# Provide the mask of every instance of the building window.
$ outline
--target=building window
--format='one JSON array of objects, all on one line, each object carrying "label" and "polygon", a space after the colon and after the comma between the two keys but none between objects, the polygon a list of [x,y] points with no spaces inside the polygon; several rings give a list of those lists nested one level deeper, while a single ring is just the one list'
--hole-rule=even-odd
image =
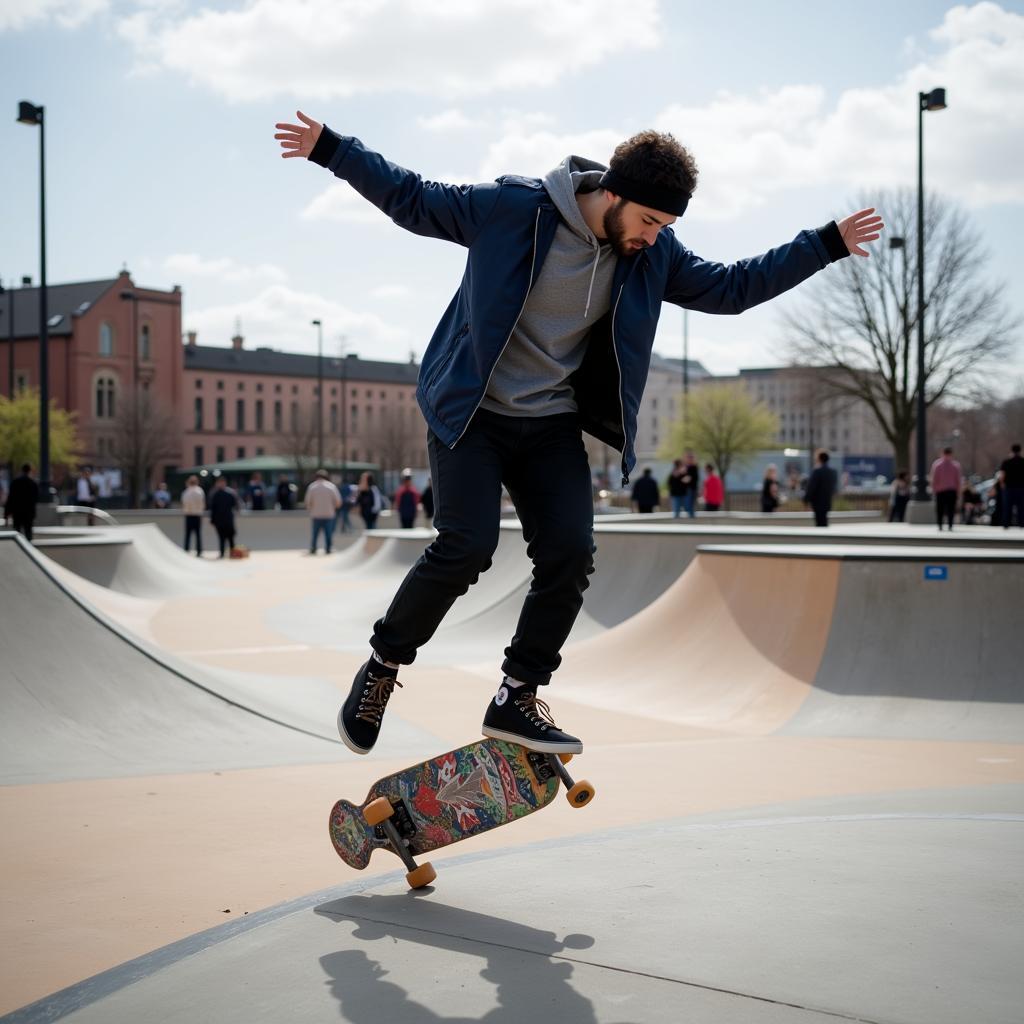
[{"label": "building window", "polygon": [[242,380],[237,383],[237,391],[244,391],[245,389],[245,384]]},{"label": "building window", "polygon": [[96,380],[95,403],[95,415],[97,419],[109,419],[115,416],[115,380],[111,377],[101,377]]},{"label": "building window", "polygon": [[337,389],[336,387],[332,387],[330,393],[331,397],[336,397],[337,393]]},{"label": "building window", "polygon": [[298,393],[298,386],[293,384],[292,389],[292,394],[295,395]]},{"label": "building window", "polygon": [[261,382],[257,382],[255,386],[256,388],[257,393],[262,393],[263,389],[263,383]]},{"label": "building window", "polygon": [[215,412],[215,427],[217,431],[224,431],[225,416],[224,398],[217,398]]},{"label": "building window", "polygon": [[15,378],[16,384],[16,391],[19,393],[26,391],[29,385],[29,378],[26,372],[22,371],[17,373]]},{"label": "building window", "polygon": [[196,389],[201,389],[203,384],[203,378],[196,378],[195,385]]},{"label": "building window", "polygon": [[223,446],[217,446],[215,450],[215,462],[222,463],[225,459],[225,450]]},{"label": "building window", "polygon": [[265,453],[264,447],[257,447],[255,453],[257,457],[262,457]]},{"label": "building window", "polygon": [[217,390],[224,390],[224,382],[223,380],[219,380],[216,382],[216,386]]},{"label": "building window", "polygon": [[239,446],[236,450],[236,457],[239,459],[244,459],[246,450],[244,446]]},{"label": "building window", "polygon": [[194,430],[199,431],[203,431],[203,401],[202,397],[196,397],[194,401]]},{"label": "building window", "polygon": [[236,402],[236,432],[244,432],[245,428],[245,404],[244,399],[238,399]]},{"label": "building window", "polygon": [[264,428],[264,404],[262,399],[258,399],[255,404],[255,428],[257,432],[263,432]]},{"label": "building window", "polygon": [[149,361],[151,358],[151,336],[149,324],[143,324],[140,330],[139,341],[139,357],[141,361]]},{"label": "building window", "polygon": [[290,411],[291,417],[291,429],[292,433],[298,433],[299,427],[299,421],[298,402],[292,402]]},{"label": "building window", "polygon": [[338,430],[338,407],[336,403],[332,403],[330,407],[330,431],[335,434]]},{"label": "building window", "polygon": [[282,405],[281,401],[275,400],[273,408],[273,428],[275,432],[280,433],[283,429],[283,420]]},{"label": "building window", "polygon": [[194,457],[193,464],[198,467],[202,465],[204,461],[204,450],[203,446],[195,446],[194,451]]},{"label": "building window", "polygon": [[102,357],[110,357],[113,355],[114,343],[113,329],[109,323],[104,322],[100,324],[99,335],[99,355]]},{"label": "building window", "polygon": [[274,385],[274,393],[276,394],[280,394],[282,389],[282,385],[278,383]]}]

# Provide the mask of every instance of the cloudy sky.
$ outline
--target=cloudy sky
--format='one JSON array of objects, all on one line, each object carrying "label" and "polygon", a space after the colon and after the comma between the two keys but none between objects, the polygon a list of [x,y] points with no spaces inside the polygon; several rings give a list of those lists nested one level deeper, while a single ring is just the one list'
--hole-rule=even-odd
[{"label": "cloudy sky", "polygon": [[[207,344],[227,345],[237,319],[248,344],[315,352],[314,318],[323,319],[326,349],[391,360],[419,356],[460,278],[464,254],[457,246],[407,235],[320,167],[279,157],[273,123],[294,118],[296,107],[430,178],[469,183],[506,173],[541,174],[571,152],[605,161],[617,141],[647,126],[671,131],[695,152],[701,171],[700,188],[676,232],[687,246],[706,258],[727,261],[755,254],[853,209],[859,194],[916,182],[916,92],[944,85],[950,108],[926,118],[927,185],[964,205],[992,257],[989,266],[1016,314],[1024,316],[1020,239],[1024,231],[1024,2],[952,4],[935,0],[792,0],[714,4],[667,0],[214,0],[0,0],[0,162],[0,276],[4,283],[38,271],[38,134],[14,121],[18,99],[47,106],[49,277],[54,282],[111,277],[126,265],[141,286],[184,289],[185,323]],[[690,315],[690,353],[715,373],[785,362],[785,338],[779,313],[800,306],[798,293],[736,318]],[[655,347],[665,355],[681,354],[682,313],[667,306]],[[1024,379],[1024,345],[1018,345],[1003,379]]]}]

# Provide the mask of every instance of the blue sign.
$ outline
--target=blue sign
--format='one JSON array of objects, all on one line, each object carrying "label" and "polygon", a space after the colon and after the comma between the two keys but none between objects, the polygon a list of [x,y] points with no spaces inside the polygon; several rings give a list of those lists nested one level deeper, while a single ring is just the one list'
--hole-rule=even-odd
[{"label": "blue sign", "polygon": [[931,580],[940,581],[944,581],[948,580],[948,567],[944,565],[926,565],[924,569],[924,579],[927,581]]}]

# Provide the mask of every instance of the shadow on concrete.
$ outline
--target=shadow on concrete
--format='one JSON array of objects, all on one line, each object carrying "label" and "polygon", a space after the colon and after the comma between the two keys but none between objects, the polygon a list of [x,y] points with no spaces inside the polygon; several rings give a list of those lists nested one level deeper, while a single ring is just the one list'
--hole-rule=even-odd
[{"label": "shadow on concrete", "polygon": [[[418,894],[353,896],[319,905],[314,913],[357,925],[351,936],[370,945],[383,942],[389,952],[394,945],[429,947],[428,957],[411,952],[400,957],[401,966],[388,969],[362,950],[346,950],[321,956],[320,962],[346,1021],[371,1024],[384,1020],[398,1024],[462,1024],[481,1021],[490,1024],[518,1024],[531,1020],[558,1020],[563,1024],[597,1024],[594,1005],[570,984],[575,968],[564,952],[592,948],[593,936],[571,933],[559,939],[557,933],[421,899],[433,890],[427,889]],[[476,956],[485,961],[479,977],[494,987],[496,1006],[477,1017],[458,1014],[455,992],[449,1001],[454,1015],[443,1015],[412,999],[403,983],[431,992],[445,973],[445,958],[432,955],[435,951],[458,956]],[[434,1006],[446,1003],[432,995]]]}]

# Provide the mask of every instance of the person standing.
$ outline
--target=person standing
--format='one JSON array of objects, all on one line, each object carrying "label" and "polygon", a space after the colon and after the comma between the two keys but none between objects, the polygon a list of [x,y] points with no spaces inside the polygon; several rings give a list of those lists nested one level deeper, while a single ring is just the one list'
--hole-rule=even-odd
[{"label": "person standing", "polygon": [[[83,467],[76,482],[76,504],[83,508],[93,509],[95,503],[96,493],[91,477],[91,473],[89,467]],[[90,512],[87,518],[87,525],[94,526],[94,518]]]},{"label": "person standing", "polygon": [[760,504],[762,513],[774,513],[779,505],[779,487],[777,477],[777,467],[771,463],[766,469],[762,484]]},{"label": "person standing", "polygon": [[32,466],[26,463],[21,466],[22,473],[11,482],[4,506],[4,514],[5,522],[10,522],[14,530],[23,534],[28,542],[32,541],[33,525],[40,493],[38,484],[31,476]]},{"label": "person standing", "polygon": [[338,489],[330,479],[326,470],[318,469],[313,480],[307,488],[304,500],[305,507],[311,520],[310,554],[315,555],[317,550],[318,534],[323,533],[325,554],[331,554],[335,520],[342,502]]},{"label": "person standing", "polygon": [[294,509],[294,488],[286,475],[280,475],[279,482],[276,491],[276,498],[278,507],[282,511],[290,511]]},{"label": "person standing", "polygon": [[256,470],[252,475],[246,489],[246,497],[251,511],[256,512],[265,510],[265,488],[262,479],[262,474]]},{"label": "person standing", "polygon": [[1011,456],[1002,462],[997,477],[1002,493],[1003,526],[1008,529],[1012,524],[1013,514],[1016,509],[1018,527],[1024,528],[1024,458],[1021,454],[1021,443],[1013,443],[1011,447]]},{"label": "person standing", "polygon": [[653,477],[651,468],[645,468],[640,478],[635,482],[631,496],[631,502],[636,511],[642,514],[650,514],[660,506],[660,495],[657,483]]},{"label": "person standing", "polygon": [[674,460],[672,469],[667,480],[667,486],[672,508],[673,518],[679,518],[685,506],[684,502],[687,491],[687,486],[684,480],[685,466],[683,459],[678,458]]},{"label": "person standing", "polygon": [[911,490],[908,470],[900,470],[892,482],[890,490],[890,503],[889,522],[904,522],[906,509],[910,499]]},{"label": "person standing", "polygon": [[941,533],[944,519],[948,524],[949,531],[953,531],[953,524],[962,482],[962,471],[959,462],[953,459],[953,448],[948,446],[943,449],[941,457],[933,462],[929,475],[930,484],[935,502],[938,528]]},{"label": "person standing", "polygon": [[356,491],[355,486],[343,480],[338,488],[341,502],[336,521],[336,529],[342,534],[351,532],[353,528],[351,522],[351,511],[355,506],[355,497]]},{"label": "person standing", "polygon": [[168,509],[171,505],[171,495],[167,487],[166,482],[161,481],[153,494],[153,502],[154,508],[161,509]]},{"label": "person standing", "polygon": [[684,491],[683,504],[686,513],[689,518],[696,518],[696,505],[699,482],[699,470],[693,451],[686,453],[683,476]]},{"label": "person standing", "polygon": [[201,534],[202,518],[206,508],[206,495],[199,483],[199,478],[195,474],[187,477],[186,486],[181,495],[181,506],[185,521],[184,551],[189,552],[192,535],[195,537],[197,558],[202,556],[202,545]]},{"label": "person standing", "polygon": [[383,507],[383,497],[379,489],[376,485],[372,473],[364,472],[360,478],[357,496],[357,504],[365,525],[365,530],[371,530],[375,528],[379,514]]},{"label": "person standing", "polygon": [[236,530],[235,515],[240,506],[238,495],[234,490],[228,487],[226,477],[220,476],[216,481],[213,493],[210,498],[210,513],[211,521],[218,535],[220,558],[225,557],[225,552],[229,553],[235,545]]},{"label": "person standing", "polygon": [[411,471],[407,470],[402,473],[400,486],[394,497],[394,506],[399,515],[401,528],[410,530],[414,526],[417,510],[420,503],[420,494],[413,485]]},{"label": "person standing", "polygon": [[707,463],[704,468],[705,472],[703,495],[705,512],[718,512],[721,508],[724,498],[724,485],[722,480],[711,463]]},{"label": "person standing", "polygon": [[804,496],[805,504],[814,509],[815,527],[828,527],[828,515],[831,509],[833,500],[838,488],[838,478],[835,470],[828,465],[830,457],[827,451],[821,450],[817,456],[818,465],[810,474]]},{"label": "person standing", "polygon": [[850,254],[869,255],[860,244],[877,239],[883,223],[869,209],[806,232],[769,253],[728,265],[702,259],[686,248],[671,229],[688,207],[698,176],[693,156],[669,134],[645,130],[619,144],[607,165],[571,155],[542,179],[511,175],[471,186],[429,181],[298,111],[299,124],[277,123],[283,155],[325,167],[406,230],[465,247],[468,268],[422,357],[416,398],[426,420],[438,535],[408,574],[374,629],[367,661],[356,674],[338,717],[339,733],[353,752],[367,754],[374,745],[401,666],[412,663],[455,602],[489,566],[498,541],[503,487],[514,502],[533,565],[530,589],[501,667],[501,681],[484,715],[482,733],[549,753],[582,752],[582,740],[559,729],[537,691],[549,683],[579,610],[594,564],[592,473],[583,439],[584,431],[621,451],[622,486],[627,487],[636,459],[637,417],[663,302],[717,314],[734,314],[775,297]]}]

